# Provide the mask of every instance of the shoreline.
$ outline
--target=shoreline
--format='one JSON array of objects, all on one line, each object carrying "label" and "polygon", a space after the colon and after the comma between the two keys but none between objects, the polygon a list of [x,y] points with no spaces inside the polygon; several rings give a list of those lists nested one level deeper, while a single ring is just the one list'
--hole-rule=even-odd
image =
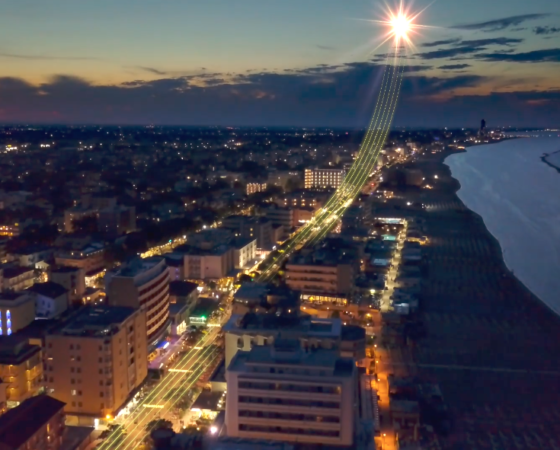
[{"label": "shoreline", "polygon": [[[504,267],[523,287],[528,293],[533,296],[555,316],[560,319],[560,313],[551,308],[546,302],[539,297],[520,279],[516,276],[513,269],[508,266],[504,254],[504,250],[498,238],[489,231],[482,216],[475,211],[471,210],[461,199],[458,194],[461,188],[461,182],[455,178],[451,177],[456,181],[458,188],[454,193],[457,198],[471,213],[480,218],[486,231],[495,242],[500,251],[500,257],[502,260]],[[442,163],[451,171],[450,166],[445,162],[448,157],[461,153],[466,153],[467,150],[460,152],[450,152],[442,159]],[[560,168],[559,168],[547,162],[546,164],[556,169],[560,174]],[[491,145],[489,142],[482,145]],[[544,156],[540,158],[543,160]]]},{"label": "shoreline", "polygon": [[516,432],[533,441],[537,432],[548,444],[536,448],[553,448],[560,445],[560,410],[555,393],[560,382],[560,362],[556,357],[560,352],[560,317],[518,280],[506,265],[500,243],[488,230],[481,216],[468,208],[457,195],[461,185],[444,161],[448,156],[464,152],[447,151],[434,155],[428,155],[408,164],[423,171],[424,176],[438,175],[437,188],[428,192],[408,190],[403,192],[428,206],[416,215],[424,221],[424,232],[430,240],[423,253],[423,281],[420,298],[420,310],[416,319],[422,323],[427,335],[399,350],[405,357],[407,372],[424,380],[430,380],[439,386],[453,424],[448,435],[436,435],[441,449],[490,448],[498,441],[499,448],[513,448],[514,438],[508,434],[521,417],[531,416],[531,423]]},{"label": "shoreline", "polygon": [[560,150],[557,151],[552,153],[547,153],[543,154],[540,158],[542,162],[543,162],[550,167],[554,169],[559,173],[560,173],[560,167],[555,165],[552,163],[548,161],[548,157],[555,154],[559,154],[560,152]]}]

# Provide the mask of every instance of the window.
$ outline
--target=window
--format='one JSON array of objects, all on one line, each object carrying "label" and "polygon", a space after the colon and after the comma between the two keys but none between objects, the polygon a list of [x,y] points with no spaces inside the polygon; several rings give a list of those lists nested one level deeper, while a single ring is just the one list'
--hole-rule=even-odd
[{"label": "window", "polygon": [[72,366],[70,369],[71,374],[72,373],[74,373],[74,369]]},{"label": "window", "polygon": [[104,397],[104,393],[102,392],[100,392],[100,396],[101,398]]},{"label": "window", "polygon": [[69,347],[70,350],[73,350],[74,347],[73,344],[70,344]]},{"label": "window", "polygon": [[103,386],[104,384],[104,383],[101,379],[99,383],[100,383],[100,386]]},{"label": "window", "polygon": [[80,390],[77,391],[78,396],[81,396],[82,395],[82,391]]},{"label": "window", "polygon": [[82,402],[78,402],[78,407],[82,407]]},{"label": "window", "polygon": [[73,379],[70,380],[71,384],[75,384],[75,380]]},{"label": "window", "polygon": [[77,395],[77,391],[73,389],[71,391],[71,395],[74,396],[76,396]]}]

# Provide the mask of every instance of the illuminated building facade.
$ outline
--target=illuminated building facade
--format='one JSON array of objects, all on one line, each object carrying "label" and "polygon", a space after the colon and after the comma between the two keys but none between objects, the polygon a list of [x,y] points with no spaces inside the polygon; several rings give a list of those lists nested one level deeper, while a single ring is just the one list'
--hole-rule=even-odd
[{"label": "illuminated building facade", "polygon": [[304,185],[306,189],[316,189],[339,188],[343,181],[345,176],[345,171],[342,169],[323,169],[315,168],[313,169],[305,169]]},{"label": "illuminated building facade", "polygon": [[108,306],[98,307],[91,306],[83,309],[68,322],[49,332],[45,338],[45,382],[48,394],[65,403],[65,413],[78,416],[101,417],[114,416],[125,403],[131,393],[143,383],[147,375],[146,312],[140,309]]}]

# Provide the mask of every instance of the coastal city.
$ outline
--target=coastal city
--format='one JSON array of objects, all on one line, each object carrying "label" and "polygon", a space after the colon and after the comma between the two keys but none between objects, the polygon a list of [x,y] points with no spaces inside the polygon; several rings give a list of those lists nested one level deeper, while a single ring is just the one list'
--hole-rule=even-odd
[{"label": "coastal city", "polygon": [[560,96],[560,1],[545,0],[452,1],[290,0],[277,1],[25,0],[3,3],[0,18],[0,374],[0,450],[560,450]]},{"label": "coastal city", "polygon": [[[461,327],[450,315],[422,314],[423,302],[438,304],[452,294],[477,300],[512,282],[490,257],[494,247],[476,231],[477,217],[464,221],[465,209],[454,197],[453,181],[442,158],[474,145],[500,141],[506,137],[500,129],[392,131],[361,192],[337,219],[320,226],[318,219],[336,189],[342,185],[357,154],[362,135],[337,129],[270,129],[121,127],[5,127],[1,134],[3,152],[0,221],[1,246],[0,343],[1,406],[13,427],[31,420],[45,425],[32,436],[18,437],[31,448],[79,449],[224,448],[292,448],[319,445],[336,448],[394,449],[421,442],[424,448],[443,448],[454,421],[437,379],[425,372],[445,352],[440,341],[448,326]],[[470,263],[472,257],[481,257],[497,276],[453,293],[454,276],[475,277],[480,269]],[[310,223],[315,231],[305,242],[291,245]],[[459,336],[444,336],[448,346]]]}]

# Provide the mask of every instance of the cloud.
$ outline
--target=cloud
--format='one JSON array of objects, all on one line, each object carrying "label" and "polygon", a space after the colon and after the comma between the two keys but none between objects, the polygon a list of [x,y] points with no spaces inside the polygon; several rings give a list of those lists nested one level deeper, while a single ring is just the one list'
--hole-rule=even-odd
[{"label": "cloud", "polygon": [[461,38],[454,38],[456,39],[451,39],[434,41],[428,42],[421,44],[421,47],[434,47],[446,45],[455,44],[461,42]]},{"label": "cloud", "polygon": [[98,60],[99,58],[92,57],[70,56],[64,56],[42,55],[38,55],[20,54],[14,53],[0,52],[0,58],[20,59],[27,60],[64,60],[73,61]]},{"label": "cloud", "polygon": [[136,66],[134,67],[143,71],[158,75],[166,75],[169,73],[168,72],[156,69],[156,68],[149,67],[143,66]]},{"label": "cloud", "polygon": [[427,52],[422,53],[415,55],[423,59],[428,59],[426,60],[436,59],[449,58],[458,56],[463,55],[472,54],[481,51],[485,49],[484,47],[473,47],[467,46],[465,47],[461,47],[446,49],[438,50]]},{"label": "cloud", "polygon": [[469,24],[457,25],[449,27],[453,29],[468,30],[479,30],[487,32],[497,31],[522,24],[526,21],[538,19],[548,16],[545,14],[527,14],[521,15],[511,16],[499,19],[488,21]]},{"label": "cloud", "polygon": [[449,65],[445,65],[439,66],[439,69],[446,70],[457,70],[464,69],[472,66],[469,64],[451,64]]},{"label": "cloud", "polygon": [[548,35],[553,34],[560,33],[560,28],[556,27],[544,26],[538,26],[533,28],[533,30],[534,34],[539,35]]},{"label": "cloud", "polygon": [[511,46],[515,44],[523,43],[523,39],[513,38],[499,37],[501,38],[480,39],[476,40],[463,40],[456,46],[474,46],[479,47],[492,45]]},{"label": "cloud", "polygon": [[337,49],[336,48],[332,46],[322,45],[316,45],[317,48],[321,50],[329,51],[333,51]]},{"label": "cloud", "polygon": [[479,59],[487,61],[502,61],[526,63],[555,62],[560,62],[560,48],[551,49],[537,50],[528,52],[520,53],[498,52],[474,55]]},{"label": "cloud", "polygon": [[[423,59],[430,59],[453,58],[458,56],[470,54],[485,50],[489,46],[493,45],[504,46],[511,46],[523,42],[523,39],[500,37],[499,38],[495,38],[471,40],[466,40],[456,39],[444,41],[437,41],[429,43],[428,47],[432,47],[438,45],[451,45],[451,47],[422,53],[415,55]],[[443,42],[446,44],[441,44]]]},{"label": "cloud", "polygon": [[[164,77],[154,80],[133,80],[117,85],[95,85],[81,78],[59,75],[38,86],[17,78],[0,78],[0,120],[23,123],[76,123],[192,125],[301,126],[344,126],[352,129],[366,125],[369,121],[383,76],[385,65],[372,62],[357,62],[335,66],[323,65],[299,71],[275,73],[265,71],[231,75],[210,74],[210,84],[200,85],[197,76]],[[456,94],[467,88],[475,92],[478,87],[493,82],[491,78],[465,74],[451,74],[447,76],[427,76],[423,72],[428,66],[411,66],[403,79],[396,125],[425,126],[464,126],[478,123],[482,114],[492,118],[493,124],[504,123],[516,124],[526,116],[535,127],[560,121],[560,93],[553,91],[542,93],[526,93],[517,97],[511,93],[463,97]]]}]

